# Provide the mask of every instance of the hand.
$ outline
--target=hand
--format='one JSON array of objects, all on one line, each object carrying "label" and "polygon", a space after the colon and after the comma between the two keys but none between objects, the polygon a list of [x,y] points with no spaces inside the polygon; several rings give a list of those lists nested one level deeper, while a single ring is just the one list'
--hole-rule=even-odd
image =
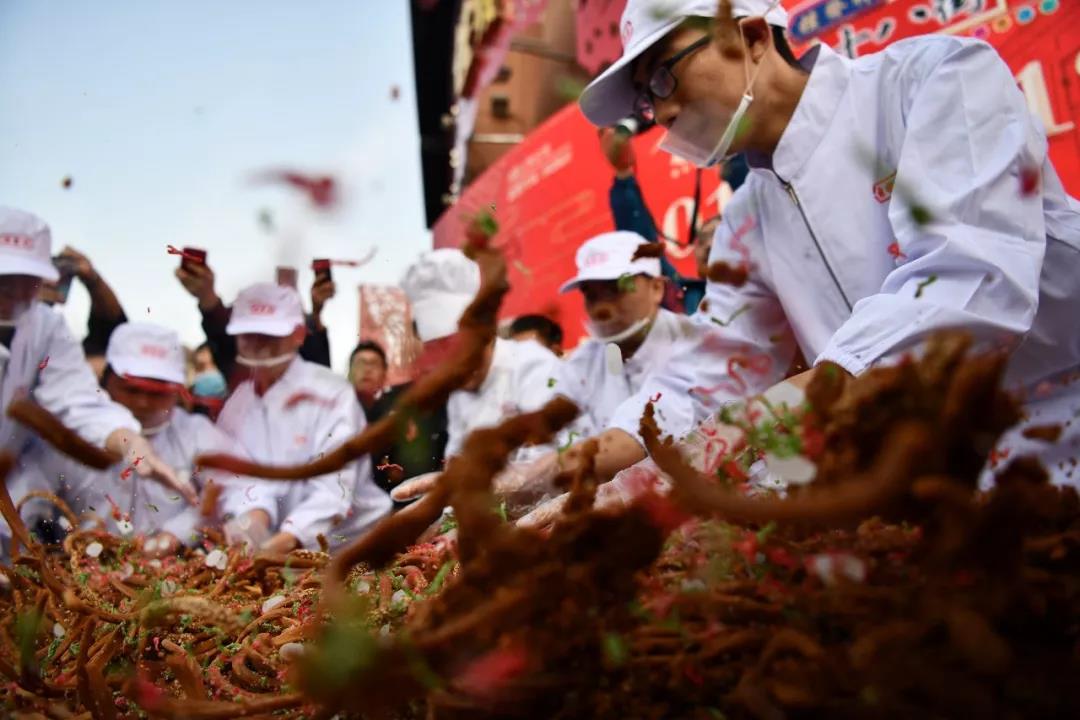
[{"label": "hand", "polygon": [[634,151],[628,135],[613,128],[605,128],[600,131],[600,144],[606,158],[616,172],[617,177],[624,178],[632,175],[635,162]]},{"label": "hand", "polygon": [[224,532],[227,544],[231,546],[238,544],[245,545],[249,551],[262,546],[270,536],[270,516],[265,510],[257,509],[248,512],[225,523]]},{"label": "hand", "polygon": [[300,546],[298,538],[290,533],[284,532],[279,532],[262,544],[261,550],[273,553],[288,553]]},{"label": "hand", "polygon": [[318,326],[321,326],[320,316],[323,308],[327,301],[334,297],[336,293],[336,286],[333,280],[324,278],[314,283],[311,290],[312,310],[312,314]]},{"label": "hand", "polygon": [[96,272],[88,258],[80,252],[69,246],[65,246],[58,256],[68,258],[73,264],[76,276],[85,283],[96,278]]},{"label": "hand", "polygon": [[208,265],[193,264],[186,267],[182,266],[176,269],[175,274],[185,289],[198,300],[198,305],[201,310],[209,310],[221,302],[215,291],[215,274]]},{"label": "hand", "polygon": [[139,476],[154,479],[178,493],[192,505],[198,505],[198,496],[194,486],[189,478],[180,478],[173,469],[156,454],[148,441],[140,435],[126,428],[114,430],[106,439],[106,449],[120,456],[123,462],[129,465]]},{"label": "hand", "polygon": [[[613,479],[598,486],[593,506],[593,510],[613,510],[627,507],[637,498],[647,492],[667,493],[670,488],[666,481],[661,478],[657,469],[651,461],[644,461],[619,473]],[[569,493],[565,493],[540,504],[516,522],[517,527],[532,529],[542,529],[553,524],[562,514],[569,497]]]},{"label": "hand", "polygon": [[149,557],[156,558],[160,558],[175,554],[180,545],[180,541],[172,533],[162,531],[146,541],[143,546],[143,553]]},{"label": "hand", "polygon": [[419,475],[404,481],[393,488],[390,493],[392,499],[399,502],[408,500],[422,496],[434,488],[438,477],[442,474],[441,471],[437,471]]}]

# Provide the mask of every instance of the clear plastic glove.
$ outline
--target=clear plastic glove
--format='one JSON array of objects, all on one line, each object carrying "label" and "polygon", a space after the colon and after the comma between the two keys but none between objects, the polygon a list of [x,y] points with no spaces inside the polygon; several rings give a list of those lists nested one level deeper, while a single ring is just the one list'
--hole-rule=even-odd
[{"label": "clear plastic glove", "polygon": [[[667,493],[671,484],[660,474],[658,469],[651,460],[644,460],[617,474],[611,481],[601,484],[597,489],[593,508],[597,510],[612,510],[629,506],[638,497],[647,492]],[[539,505],[518,520],[516,525],[523,528],[539,529],[547,527],[554,523],[563,512],[570,493],[564,493]]]},{"label": "clear plastic glove", "polygon": [[390,493],[392,499],[399,502],[408,500],[422,496],[434,488],[437,480],[441,474],[440,470],[416,476],[403,481],[392,489]]},{"label": "clear plastic glove", "polygon": [[198,505],[198,494],[189,477],[179,477],[175,470],[161,459],[155,452],[147,439],[129,429],[119,429],[110,434],[106,442],[107,449],[121,456],[124,462],[140,476],[155,480],[178,493],[192,505]]},{"label": "clear plastic glove", "polygon": [[263,546],[270,538],[270,519],[265,510],[254,510],[227,521],[224,526],[224,532],[227,544],[231,546],[237,544],[244,545],[249,552]]},{"label": "clear plastic glove", "polygon": [[[498,499],[505,500],[512,514],[514,509],[531,506],[544,497],[555,493],[554,480],[561,470],[558,453],[549,453],[529,462],[509,464],[495,479],[493,485],[494,493]],[[441,472],[434,472],[414,477],[401,483],[391,491],[391,497],[397,501],[403,501],[418,497],[433,489]]]},{"label": "clear plastic glove", "polygon": [[300,547],[300,543],[297,537],[287,532],[279,532],[261,545],[260,549],[272,553],[280,553],[284,554]]}]

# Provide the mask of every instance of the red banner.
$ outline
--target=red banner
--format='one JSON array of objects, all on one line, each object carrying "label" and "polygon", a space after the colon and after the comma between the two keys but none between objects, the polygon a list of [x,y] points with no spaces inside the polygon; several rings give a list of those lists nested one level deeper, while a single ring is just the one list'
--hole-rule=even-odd
[{"label": "red banner", "polygon": [[790,34],[798,54],[813,41],[824,42],[852,58],[876,52],[892,42],[916,35],[937,32],[977,37],[994,46],[1013,72],[1033,114],[1039,117],[1046,128],[1052,162],[1071,195],[1080,197],[1080,88],[1080,3],[1075,0],[804,0],[784,3],[790,14]]},{"label": "red banner", "polygon": [[360,285],[359,289],[360,309],[360,340],[377,342],[386,352],[388,367],[387,386],[394,386],[411,380],[411,370],[419,349],[412,330],[411,308],[403,291],[399,287],[376,285]]},{"label": "red banner", "polygon": [[[583,307],[578,293],[559,295],[556,288],[575,273],[574,257],[578,247],[591,236],[615,229],[607,196],[615,175],[601,152],[596,130],[573,104],[561,110],[500,159],[469,187],[460,202],[442,215],[433,228],[435,247],[459,247],[468,218],[481,209],[493,210],[501,229],[494,242],[503,249],[508,260],[512,290],[501,310],[506,318],[529,313],[545,313],[562,324],[568,349],[582,336]],[[634,139],[638,176],[646,202],[663,236],[686,242],[693,207],[695,168],[657,148],[662,131],[655,129]],[[707,218],[719,212],[721,201],[730,195],[730,190],[719,182],[716,171],[702,173],[700,218]],[[671,240],[667,244],[667,256],[684,274],[695,275],[692,248]]]}]

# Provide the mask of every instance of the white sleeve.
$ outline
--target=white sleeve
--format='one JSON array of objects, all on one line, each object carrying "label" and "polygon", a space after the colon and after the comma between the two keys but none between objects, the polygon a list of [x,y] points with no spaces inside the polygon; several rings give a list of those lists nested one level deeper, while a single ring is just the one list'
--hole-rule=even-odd
[{"label": "white sleeve", "polygon": [[[1024,195],[1020,178],[1023,167],[1041,168],[1047,150],[1044,136],[1033,128],[1031,115],[1009,69],[988,44],[971,42],[954,49],[927,72],[909,107],[889,215],[901,255],[898,265],[886,278],[878,293],[860,300],[815,362],[834,361],[856,375],[883,357],[912,348],[933,332],[947,328],[961,328],[980,340],[996,344],[1020,339],[1030,328],[1038,306],[1040,275],[1046,243],[1041,191]],[[912,206],[920,202],[930,213],[928,223]]]},{"label": "white sleeve", "polygon": [[466,434],[466,423],[464,405],[461,394],[467,391],[459,390],[452,392],[447,403],[447,441],[443,456],[447,459],[460,453]]},{"label": "white sleeve", "polygon": [[[269,515],[271,528],[276,527],[279,521],[278,498],[285,492],[284,483],[243,477],[225,478],[220,510],[225,517],[236,517],[255,510],[263,510]],[[236,439],[239,434],[239,427],[245,413],[244,398],[235,394],[226,403],[218,417],[215,428],[220,435],[206,435],[207,440],[213,443],[222,438],[226,446],[222,448],[204,450],[200,448],[199,452],[225,452],[249,459],[253,455]],[[207,476],[218,479],[217,470]]]},{"label": "white sleeve", "polygon": [[611,426],[625,431],[640,441],[639,426],[646,404],[652,400],[657,410],[657,421],[664,433],[680,438],[726,404],[760,393],[783,378],[794,357],[795,343],[782,306],[764,276],[761,236],[751,188],[745,185],[732,198],[717,229],[709,259],[711,265],[721,262],[747,271],[746,281],[739,285],[709,281],[705,299],[698,311],[685,322],[683,336],[665,364],[650,373],[637,394],[620,405],[613,415]]},{"label": "white sleeve", "polygon": [[[540,409],[557,395],[557,377],[560,371],[560,362],[558,357],[538,344],[536,348],[528,347],[519,363],[516,375],[517,405],[520,413],[530,413]],[[554,443],[543,445],[532,445],[520,448],[514,453],[513,460],[522,462],[531,460],[554,449]]]},{"label": "white sleeve", "polygon": [[[317,535],[322,534],[329,538],[335,522],[347,516],[357,484],[358,462],[353,462],[337,472],[315,477],[304,482],[304,496],[300,503],[293,507],[281,521],[277,530],[295,535],[302,545],[309,548],[317,547]],[[351,387],[346,387],[336,395],[333,406],[320,416],[320,421],[312,431],[319,440],[314,449],[315,457],[334,450],[346,440],[360,431],[365,424],[363,412]]]},{"label": "white sleeve", "polygon": [[60,318],[46,330],[49,334],[46,353],[33,394],[35,400],[44,408],[58,417],[63,424],[74,431],[91,444],[101,447],[112,432],[122,428],[137,432],[141,429],[139,423],[125,407],[113,402],[99,384],[87,362],[82,349]]}]

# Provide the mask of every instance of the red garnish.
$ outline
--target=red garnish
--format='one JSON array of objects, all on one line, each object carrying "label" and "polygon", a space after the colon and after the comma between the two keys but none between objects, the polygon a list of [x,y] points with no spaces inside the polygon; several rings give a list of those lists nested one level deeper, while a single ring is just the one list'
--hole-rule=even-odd
[{"label": "red garnish", "polygon": [[887,251],[891,257],[896,260],[900,260],[907,259],[907,256],[900,249],[898,242],[894,242],[887,247]]},{"label": "red garnish", "polygon": [[46,356],[39,364],[38,367],[39,371],[46,369],[49,363],[50,356]]},{"label": "red garnish", "polygon": [[528,656],[524,649],[517,645],[491,650],[470,663],[458,677],[456,684],[467,693],[476,696],[487,696],[496,692],[509,682],[523,673],[528,668]]}]

